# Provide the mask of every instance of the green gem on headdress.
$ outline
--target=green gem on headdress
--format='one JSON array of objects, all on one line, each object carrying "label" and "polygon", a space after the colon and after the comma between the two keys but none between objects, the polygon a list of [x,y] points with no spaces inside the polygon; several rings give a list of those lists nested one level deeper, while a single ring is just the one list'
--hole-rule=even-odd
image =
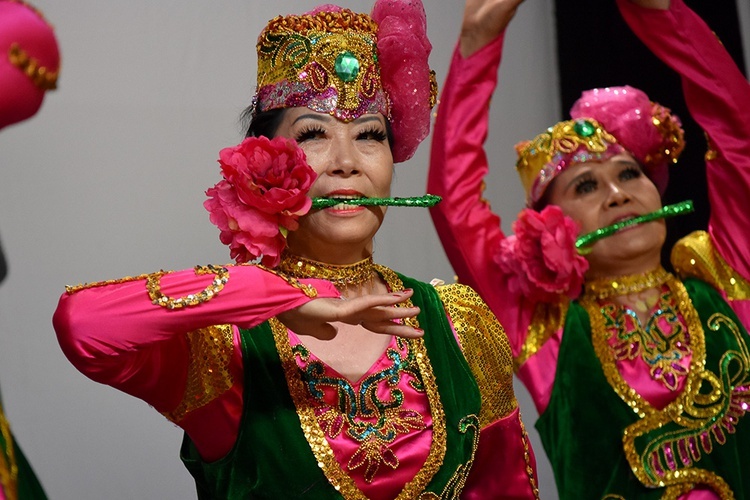
[{"label": "green gem on headdress", "polygon": [[360,64],[356,57],[350,51],[345,51],[336,58],[334,68],[336,73],[341,80],[347,83],[354,81],[359,73]]},{"label": "green gem on headdress", "polygon": [[585,120],[578,120],[574,125],[574,130],[579,136],[584,137],[588,137],[592,136],[595,132],[596,128],[592,122]]}]

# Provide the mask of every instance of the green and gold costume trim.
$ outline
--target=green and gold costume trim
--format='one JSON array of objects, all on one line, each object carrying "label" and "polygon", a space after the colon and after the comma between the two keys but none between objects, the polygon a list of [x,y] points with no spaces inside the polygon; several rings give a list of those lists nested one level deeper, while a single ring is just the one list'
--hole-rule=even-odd
[{"label": "green and gold costume trim", "polygon": [[527,334],[519,354],[514,360],[514,369],[516,370],[538,352],[542,347],[553,335],[557,331],[562,329],[564,325],[566,316],[570,303],[570,299],[564,296],[560,296],[557,302],[550,303],[544,302],[540,302],[536,304],[533,317],[527,329]]},{"label": "green and gold costume trim", "polygon": [[8,500],[17,500],[18,496],[18,467],[15,456],[14,443],[9,424],[5,416],[2,406],[0,404],[0,435],[2,438],[2,447],[0,447],[0,485]]}]

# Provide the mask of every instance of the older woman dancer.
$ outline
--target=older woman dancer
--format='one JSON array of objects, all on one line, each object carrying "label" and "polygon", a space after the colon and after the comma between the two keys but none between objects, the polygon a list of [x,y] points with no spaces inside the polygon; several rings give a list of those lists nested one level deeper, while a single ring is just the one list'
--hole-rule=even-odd
[{"label": "older woman dancer", "polygon": [[505,236],[480,191],[489,166],[483,148],[488,122],[488,104],[496,84],[504,30],[521,0],[467,0],[462,34],[441,99],[432,146],[428,190],[445,198],[431,213],[444,247],[461,281],[477,290],[507,329],[518,375],[531,393],[540,415],[537,425],[552,466],[561,498],[750,498],[750,420],[750,354],[746,329],[750,322],[750,219],[746,209],[750,186],[750,86],[710,29],[680,0],[617,0],[621,13],[636,35],[681,76],[689,110],[711,139],[706,161],[712,213],[708,231],[690,234],[674,247],[671,258],[678,277],[661,268],[660,253],[665,240],[664,216],[676,213],[683,207],[663,208],[659,197],[667,182],[667,166],[677,160],[684,142],[678,119],[634,87],[616,87],[586,91],[570,111],[573,119],[556,124],[530,142],[519,144],[517,168],[526,192],[528,207],[514,224],[514,236]]},{"label": "older woman dancer", "polygon": [[219,154],[224,179],[208,191],[206,206],[239,265],[153,274],[70,288],[62,297],[53,321],[65,354],[85,375],[145,400],[186,431],[181,457],[195,478],[200,498],[530,498],[537,497],[533,459],[512,389],[512,360],[505,333],[488,308],[468,286],[429,286],[372,262],[372,241],[385,215],[385,206],[405,201],[389,198],[394,163],[408,159],[429,130],[430,109],[436,90],[427,62],[430,46],[426,36],[424,10],[420,1],[380,0],[370,16],[327,5],[303,15],[271,19],[258,40],[259,82],[246,141]]}]

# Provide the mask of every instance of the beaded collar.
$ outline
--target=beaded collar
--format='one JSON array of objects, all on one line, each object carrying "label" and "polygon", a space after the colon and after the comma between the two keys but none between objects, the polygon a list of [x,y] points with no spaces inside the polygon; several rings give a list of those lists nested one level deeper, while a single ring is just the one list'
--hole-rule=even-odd
[{"label": "beaded collar", "polygon": [[672,275],[661,266],[649,272],[616,277],[600,278],[586,282],[585,285],[585,294],[600,299],[604,299],[612,297],[638,293],[648,289],[657,287],[663,285]]},{"label": "beaded collar", "polygon": [[284,274],[298,279],[309,278],[325,279],[331,282],[338,288],[356,287],[370,282],[376,275],[375,266],[371,256],[353,264],[337,265],[320,262],[293,255],[288,253],[284,253],[277,270]]}]

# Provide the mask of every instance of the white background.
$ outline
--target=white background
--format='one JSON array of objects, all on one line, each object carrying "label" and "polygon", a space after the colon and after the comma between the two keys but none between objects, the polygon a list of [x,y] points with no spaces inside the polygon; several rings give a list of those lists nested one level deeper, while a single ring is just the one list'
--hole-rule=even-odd
[{"label": "white background", "polygon": [[[0,288],[0,377],[6,411],[18,439],[52,499],[195,499],[193,482],[177,457],[182,433],[145,403],[88,380],[70,365],[59,350],[50,319],[64,285],[208,263],[225,263],[230,260],[203,208],[204,190],[219,180],[218,151],[241,140],[236,118],[253,96],[255,81],[255,39],[266,22],[279,13],[303,13],[319,1],[224,0],[220,2],[121,0],[38,0],[35,4],[56,27],[63,59],[59,90],[49,95],[38,116],[0,132],[0,236],[9,265],[9,276]],[[488,179],[487,197],[504,217],[506,231],[523,202],[514,170],[513,143],[529,138],[562,116],[558,103],[552,1],[530,0],[523,5],[508,33],[499,96],[494,100],[492,134],[487,150],[495,169]],[[439,277],[452,282],[453,276],[426,210],[393,208],[376,240],[375,260],[423,280]],[[442,84],[459,27],[464,2],[427,0],[429,34],[433,43],[432,64]],[[426,142],[410,162],[397,166],[395,196],[424,195],[429,146]],[[517,390],[538,457],[542,498],[556,498],[553,479],[532,425],[537,415],[520,385]],[[745,53],[750,55],[750,2],[739,1],[745,34]],[[369,13],[372,1],[350,0],[346,7]]]}]

